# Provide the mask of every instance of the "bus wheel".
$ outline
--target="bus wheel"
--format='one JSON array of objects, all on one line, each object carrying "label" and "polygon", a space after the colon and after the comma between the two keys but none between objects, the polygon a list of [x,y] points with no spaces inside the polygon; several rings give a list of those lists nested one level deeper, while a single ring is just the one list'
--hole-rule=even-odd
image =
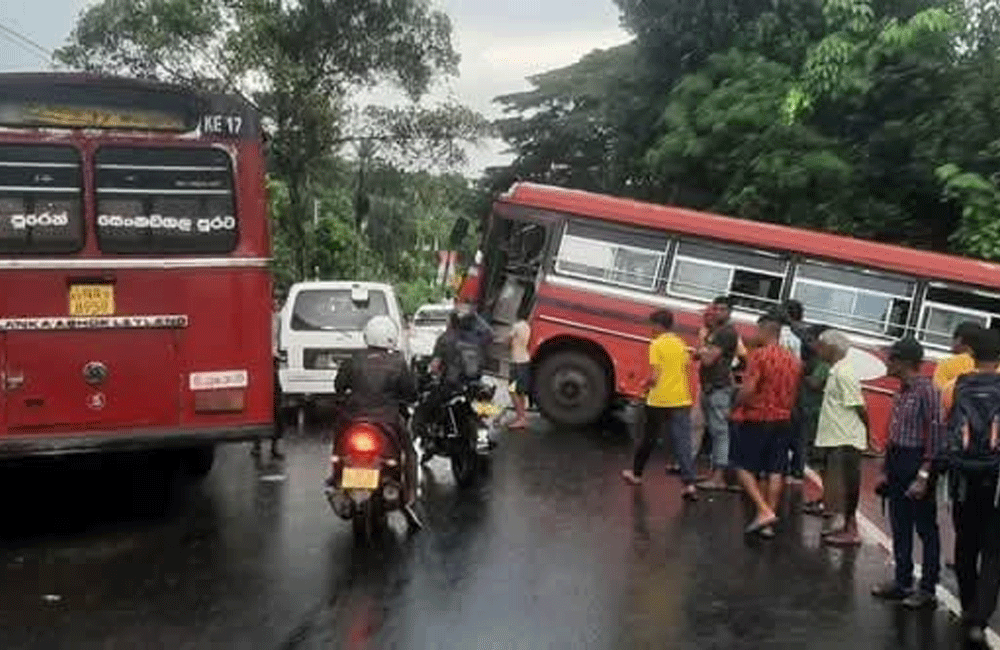
[{"label": "bus wheel", "polygon": [[182,465],[187,473],[192,477],[203,478],[209,474],[214,463],[215,451],[214,445],[203,446],[182,451]]},{"label": "bus wheel", "polygon": [[545,417],[557,424],[569,426],[581,426],[594,424],[607,409],[611,394],[610,380],[600,362],[591,355],[580,351],[567,350],[545,357],[537,368],[535,390],[539,409]]}]

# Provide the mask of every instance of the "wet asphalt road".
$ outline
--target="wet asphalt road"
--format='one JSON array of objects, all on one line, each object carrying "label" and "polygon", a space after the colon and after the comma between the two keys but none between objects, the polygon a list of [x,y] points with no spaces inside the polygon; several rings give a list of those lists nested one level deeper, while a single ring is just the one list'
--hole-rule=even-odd
[{"label": "wet asphalt road", "polygon": [[421,648],[635,648],[734,649],[957,648],[955,627],[946,611],[907,613],[872,602],[867,590],[888,572],[886,552],[871,543],[855,551],[824,549],[818,543],[818,521],[786,515],[774,541],[746,540],[742,533],[748,511],[739,494],[719,494],[685,506],[675,478],[662,475],[660,456],[654,456],[644,487],[634,491],[618,477],[630,456],[631,443],[621,431],[556,431],[539,422],[532,431],[504,433],[488,474],[475,490],[457,490],[444,460],[434,460],[422,478],[426,530],[407,538],[401,521],[394,521],[392,534],[371,550],[355,546],[349,524],[334,517],[320,492],[328,452],[319,432],[288,433],[286,461],[255,464],[244,445],[221,448],[213,473],[202,484],[188,480],[149,460],[50,462],[0,469],[5,514],[0,523],[0,648],[18,648],[259,648],[268,650]]}]

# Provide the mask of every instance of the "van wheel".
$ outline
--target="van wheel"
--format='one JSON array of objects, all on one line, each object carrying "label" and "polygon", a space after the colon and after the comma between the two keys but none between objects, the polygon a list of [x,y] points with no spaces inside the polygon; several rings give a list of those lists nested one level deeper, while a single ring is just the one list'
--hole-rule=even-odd
[{"label": "van wheel", "polygon": [[538,366],[534,386],[539,409],[546,418],[559,425],[570,426],[583,426],[595,423],[607,411],[611,395],[610,380],[601,363],[591,355],[580,351],[567,350],[545,357]]}]

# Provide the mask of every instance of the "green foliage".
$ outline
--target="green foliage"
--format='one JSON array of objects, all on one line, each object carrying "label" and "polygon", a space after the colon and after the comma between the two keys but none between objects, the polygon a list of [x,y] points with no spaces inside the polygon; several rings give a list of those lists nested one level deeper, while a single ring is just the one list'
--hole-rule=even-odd
[{"label": "green foliage", "polygon": [[383,152],[448,168],[464,161],[463,143],[477,140],[488,132],[486,121],[467,108],[453,104],[429,108],[370,109],[364,133],[351,133],[353,115],[347,108],[352,92],[386,81],[393,83],[415,101],[422,97],[436,78],[457,73],[458,56],[451,43],[451,20],[425,0],[303,0],[296,2],[267,0],[104,0],[84,11],[68,43],[56,56],[66,64],[90,71],[152,77],[212,89],[245,90],[262,109],[270,132],[269,165],[274,177],[284,183],[282,210],[275,214],[276,247],[290,265],[282,265],[296,278],[309,277],[318,265],[341,273],[324,251],[347,236],[338,226],[323,232],[324,244],[310,226],[322,168],[346,142],[378,143]]},{"label": "green foliage", "polygon": [[1000,191],[995,183],[977,173],[965,172],[952,163],[940,167],[936,172],[944,187],[944,197],[959,204],[961,208],[961,220],[959,226],[952,235],[952,240],[958,252],[991,260],[1000,259]]},{"label": "green foliage", "polygon": [[[949,163],[985,180],[1000,167],[1000,4],[991,0],[665,0],[617,0],[623,23],[636,37],[631,44],[585,56],[575,64],[531,78],[533,90],[497,98],[508,114],[498,128],[517,156],[512,167],[491,172],[489,188],[497,191],[517,179],[528,179],[732,213],[750,218],[832,230],[873,239],[991,256],[989,219],[972,219],[952,185],[949,201],[940,201],[943,181],[936,170]],[[985,211],[983,194],[976,213]]]}]

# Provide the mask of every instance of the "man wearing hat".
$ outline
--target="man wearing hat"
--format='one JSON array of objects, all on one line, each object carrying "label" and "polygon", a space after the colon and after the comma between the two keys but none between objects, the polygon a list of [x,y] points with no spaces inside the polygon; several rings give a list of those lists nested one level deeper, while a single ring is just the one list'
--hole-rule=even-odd
[{"label": "man wearing hat", "polygon": [[[923,348],[914,338],[897,341],[890,349],[887,366],[889,375],[899,379],[901,383],[900,391],[894,398],[889,428],[889,439],[883,470],[883,483],[876,490],[888,499],[895,565],[894,579],[873,589],[873,595],[884,600],[897,601],[910,608],[936,607],[935,593],[940,571],[940,539],[937,521],[936,478],[931,467],[940,446],[941,396],[930,377],[919,373],[924,356]],[[918,587],[913,589],[913,531],[920,537],[923,550],[922,576]]]}]

